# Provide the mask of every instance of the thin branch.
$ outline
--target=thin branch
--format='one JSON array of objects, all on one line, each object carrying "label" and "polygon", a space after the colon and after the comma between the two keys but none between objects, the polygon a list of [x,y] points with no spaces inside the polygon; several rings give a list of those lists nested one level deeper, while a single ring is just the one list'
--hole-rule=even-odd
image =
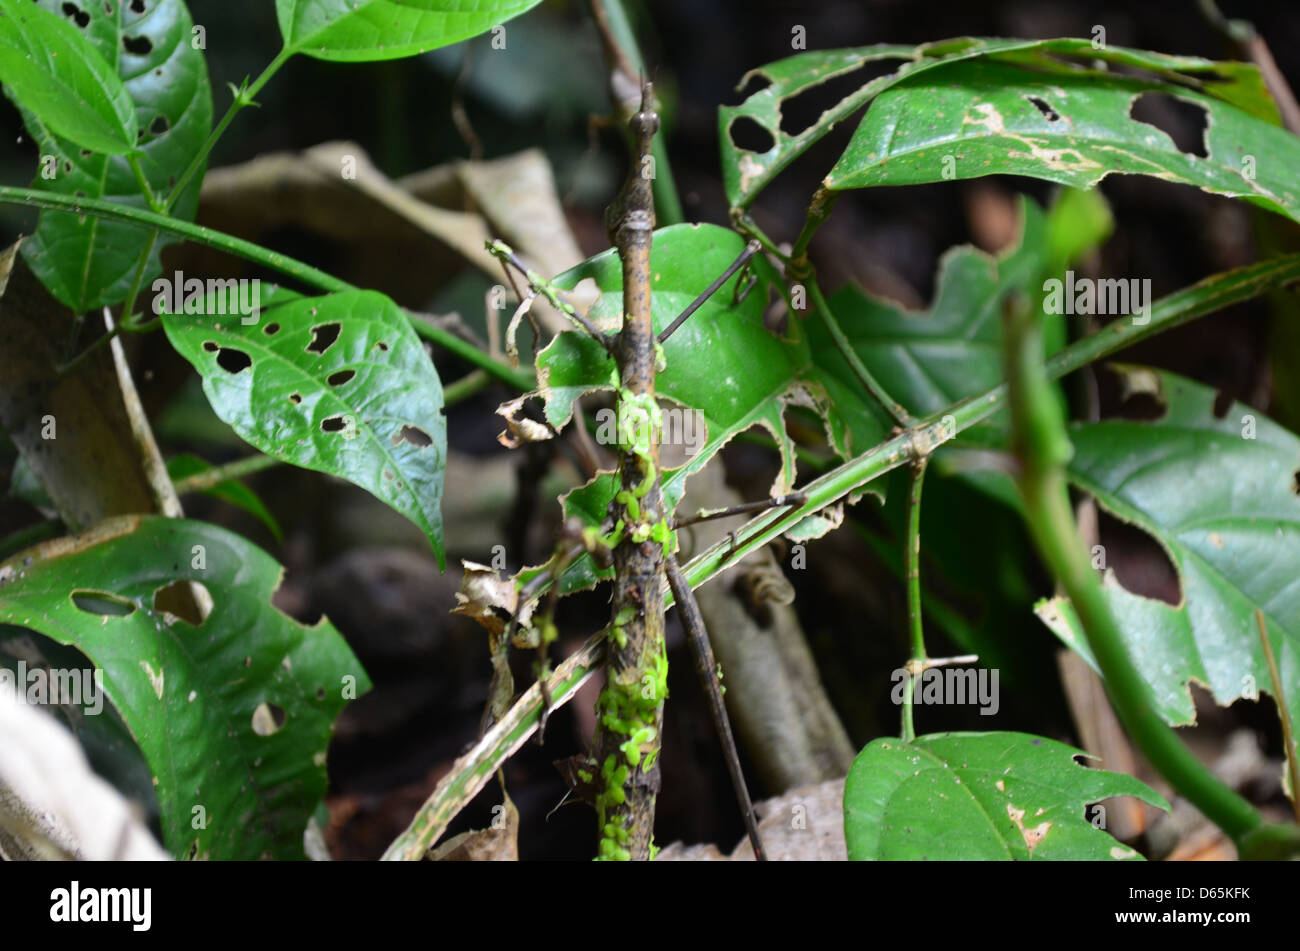
[{"label": "thin branch", "polygon": [[906,409],[886,392],[862,362],[824,299],[814,273],[809,266],[806,275],[809,292],[815,307],[841,354],[849,365],[857,378],[872,398],[898,425],[907,428],[915,425],[916,421]]},{"label": "thin branch", "polygon": [[904,539],[904,571],[911,646],[911,656],[903,705],[902,739],[909,744],[915,737],[913,714],[913,704],[915,687],[927,660],[924,642],[920,592],[920,519],[923,483],[929,455],[922,455],[913,461],[907,509],[907,521]]},{"label": "thin branch", "polygon": [[[405,831],[394,840],[381,858],[386,861],[420,861],[437,841],[451,821],[477,794],[505,761],[523,746],[538,728],[543,706],[543,685],[534,682],[520,697],[500,720],[463,756],[457,760],[416,814]],[[550,696],[552,712],[572,700],[601,664],[604,652],[606,631],[600,631],[561,664],[554,674],[546,680],[545,687]]]},{"label": "thin branch", "polygon": [[269,455],[257,454],[205,470],[175,481],[174,486],[177,496],[206,491],[224,482],[234,480],[283,464],[283,461]]},{"label": "thin branch", "polygon": [[512,266],[524,277],[533,293],[544,297],[553,307],[566,315],[609,352],[614,353],[614,340],[594,325],[570,303],[562,297],[553,285],[521,262],[510,247],[498,240],[486,243],[487,250],[505,264]]},{"label": "thin branch", "polygon": [[682,574],[675,557],[670,555],[666,560],[667,577],[681,621],[690,638],[700,682],[708,701],[715,728],[724,749],[724,756],[746,827],[747,833],[757,861],[765,861],[767,857],[762,841],[749,792],[741,768],[733,733],[720,688],[722,673],[713,653],[702,615],[689,585]]}]

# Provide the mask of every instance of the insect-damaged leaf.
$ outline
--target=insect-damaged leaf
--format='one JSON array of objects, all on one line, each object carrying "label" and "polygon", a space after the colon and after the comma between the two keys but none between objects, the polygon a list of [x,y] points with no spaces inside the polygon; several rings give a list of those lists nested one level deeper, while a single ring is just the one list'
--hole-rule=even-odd
[{"label": "insect-damaged leaf", "polygon": [[431,360],[394,301],[372,291],[351,291],[321,297],[296,299],[264,309],[256,317],[167,314],[163,325],[174,347],[200,371],[205,393],[216,414],[257,449],[295,465],[338,476],[362,487],[413,521],[429,538],[441,567],[445,564],[441,508],[446,456],[446,433],[441,382]]},{"label": "insect-damaged leaf", "polygon": [[286,50],[326,60],[349,61],[387,60],[418,54],[457,42],[494,28],[535,6],[540,0],[385,0],[276,0],[276,11]]},{"label": "insect-damaged leaf", "polygon": [[[1213,96],[1265,121],[1280,125],[1277,111],[1256,68],[1246,64],[1169,55],[1109,46],[1099,50],[1085,39],[1028,40],[963,37],[914,46],[880,45],[848,49],[802,53],[751,71],[741,80],[742,87],[754,76],[769,82],[738,105],[719,109],[720,148],[727,195],[732,208],[746,207],[779,172],[838,124],[868,103],[871,99],[909,77],[961,60],[995,58],[1024,63],[1043,73],[1108,77],[1096,64],[1113,63]],[[831,80],[841,80],[859,70],[864,74],[862,84],[824,111],[814,123],[796,133],[782,130],[783,110],[788,108],[788,101]],[[738,147],[732,133],[745,123],[753,123],[772,145],[763,151]],[[882,75],[872,74],[873,64],[900,61],[898,69]],[[928,116],[927,107],[922,103],[918,111]]]},{"label": "insect-damaged leaf", "polygon": [[[1052,75],[990,59],[952,64],[908,79],[878,97],[825,182],[830,189],[912,184],[1004,174],[1017,174],[1087,188],[1111,173],[1142,174],[1199,187],[1213,193],[1243,199],[1300,221],[1300,188],[1293,171],[1300,162],[1300,140],[1283,129],[1204,92],[1160,81],[1077,71]],[[1201,142],[1180,147],[1161,128],[1134,117],[1132,109],[1147,94],[1170,96],[1203,111],[1206,125]]]},{"label": "insect-damaged leaf", "polygon": [[874,740],[857,756],[846,780],[844,806],[846,840],[850,860],[1054,860],[1141,859],[1138,853],[1120,843],[1084,816],[1087,803],[1127,794],[1168,811],[1165,799],[1132,776],[1082,767],[1074,757],[1087,755],[1053,740],[1015,732],[944,733],[918,737],[910,745],[889,737]]},{"label": "insect-damaged leaf", "polygon": [[[346,701],[369,689],[368,677],[337,631],[325,620],[310,628],[296,623],[269,603],[282,571],[269,555],[231,532],[202,522],[156,517],[124,516],[101,523],[84,535],[52,541],[21,553],[0,566],[0,621],[29,628],[83,652],[102,670],[104,691],[130,729],[154,776],[166,845],[175,855],[218,859],[303,858],[303,829],[326,788],[325,757],[333,722]],[[158,601],[174,584],[200,583],[212,597],[211,613],[205,618],[179,619],[157,608]]]},{"label": "insect-damaged leaf", "polygon": [[[211,129],[212,101],[203,52],[193,46],[191,18],[182,0],[154,0],[146,7],[126,2],[72,4],[41,0],[45,8],[74,18],[79,27],[67,26],[84,35],[118,77],[133,107],[130,135],[144,176],[155,194],[165,197],[205,143]],[[23,254],[35,273],[59,300],[78,314],[125,300],[151,237],[149,231],[126,223],[62,211],[43,210],[35,234],[23,245]],[[149,206],[125,157],[86,151],[30,112],[25,112],[26,126],[39,147],[40,162],[32,187],[43,191],[117,201],[143,209]],[[172,215],[188,222],[195,215],[203,168],[171,208]],[[171,241],[162,236],[153,246],[142,283],[146,287],[159,268],[159,252]]]},{"label": "insect-damaged leaf", "polygon": [[[1115,419],[1076,425],[1069,432],[1075,448],[1066,476],[1112,514],[1152,535],[1170,557],[1180,579],[1182,598],[1177,606],[1127,592],[1108,571],[1105,589],[1133,661],[1152,688],[1156,707],[1171,725],[1196,722],[1189,682],[1195,678],[1223,705],[1273,689],[1254,611],[1263,610],[1291,717],[1300,715],[1300,497],[1297,493],[1300,439],[1249,407],[1234,402],[1221,417],[1215,414],[1215,391],[1169,372],[1127,369],[1149,375],[1166,410],[1161,418],[1150,421]],[[1063,598],[1039,603],[1038,614],[1059,637],[1096,667],[1071,604]]]}]

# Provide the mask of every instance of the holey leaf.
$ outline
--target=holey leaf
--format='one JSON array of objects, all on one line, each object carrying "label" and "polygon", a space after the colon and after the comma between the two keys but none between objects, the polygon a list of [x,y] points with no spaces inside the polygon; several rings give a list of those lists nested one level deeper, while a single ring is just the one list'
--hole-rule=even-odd
[{"label": "holey leaf", "polygon": [[[1021,240],[995,258],[967,244],[949,249],[939,261],[933,304],[925,311],[910,311],[889,300],[873,296],[848,283],[830,297],[828,303],[855,352],[886,391],[920,419],[1000,384],[1003,378],[1001,351],[1001,306],[1006,293],[1015,290],[1036,294],[1047,264],[1049,220],[1034,201],[1023,197],[1020,202]],[[833,401],[850,398],[862,388],[821,321],[810,321],[809,341],[818,362],[825,368],[826,384]],[[1002,445],[1007,415],[1004,410],[962,435],[961,440]]]},{"label": "holey leaf", "polygon": [[445,564],[441,508],[446,456],[446,429],[441,382],[431,360],[399,308],[390,298],[372,291],[354,291],[277,303],[272,290],[271,304],[256,315],[209,316],[187,313],[165,314],[164,327],[172,344],[202,375],[204,391],[217,415],[257,449],[294,465],[338,476],[364,488],[415,523],[427,535],[442,568]]},{"label": "holey leaf", "polygon": [[[1251,65],[1113,47],[1095,49],[1089,39],[1022,40],[962,37],[915,46],[884,45],[801,53],[750,71],[742,78],[738,90],[757,78],[767,82],[738,105],[719,109],[720,148],[727,195],[733,208],[746,208],[774,177],[842,121],[862,109],[873,98],[909,78],[959,61],[992,58],[1031,65],[1038,73],[1086,76],[1105,81],[1111,77],[1101,69],[1109,63],[1229,102],[1253,116],[1280,126],[1277,110],[1258,71]],[[785,127],[783,112],[789,102],[831,80],[843,83],[857,73],[861,84],[823,111],[815,122],[798,132]],[[749,123],[758,126],[746,138],[763,137],[773,143],[763,151],[738,146],[733,136]],[[917,116],[927,123],[934,110],[929,104],[918,102]],[[898,63],[896,69],[881,71],[891,63]]]},{"label": "holey leaf", "polygon": [[[178,857],[224,859],[303,858],[303,830],[326,789],[325,759],[333,723],[345,703],[370,687],[366,673],[338,633],[326,620],[306,628],[270,605],[283,571],[269,555],[237,535],[207,523],[151,516],[124,516],[105,521],[83,535],[47,542],[0,564],[0,622],[25,627],[83,652],[102,672],[103,690],[128,726],[154,777],[166,846]],[[204,586],[213,604],[207,618],[178,618],[156,607],[174,585],[192,583]]]},{"label": "holey leaf", "polygon": [[70,23],[27,0],[0,0],[0,77],[10,97],[27,108],[58,134],[75,142],[79,147],[109,154],[122,154],[135,150],[137,122],[132,101],[111,63]]},{"label": "holey leaf", "polygon": [[[835,190],[883,185],[904,185],[1014,173],[1086,188],[1110,174],[1142,174],[1199,187],[1210,192],[1246,200],[1300,221],[1300,139],[1281,128],[1206,93],[1167,82],[1079,71],[1048,74],[991,59],[951,64],[905,80],[877,98],[824,184]],[[1184,143],[1184,152],[1163,129],[1134,117],[1133,110],[1146,96],[1173,97],[1202,115],[1207,127],[1199,141]]]},{"label": "holey leaf", "polygon": [[1116,841],[1085,814],[1087,804],[1126,794],[1168,811],[1165,799],[1132,776],[1082,767],[1075,758],[1087,755],[1053,740],[1015,732],[984,733],[944,733],[918,737],[911,745],[890,737],[874,740],[856,757],[845,783],[844,808],[846,841],[850,860],[1056,860],[1141,859],[1140,854]]},{"label": "holey leaf", "polygon": [[[1189,682],[1198,681],[1223,705],[1274,691],[1254,612],[1263,612],[1291,718],[1300,713],[1300,498],[1297,494],[1300,439],[1249,407],[1235,402],[1216,416],[1214,390],[1167,372],[1121,367],[1130,386],[1154,395],[1166,409],[1163,416],[1150,422],[1119,419],[1076,425],[1070,432],[1076,451],[1066,470],[1071,483],[1094,496],[1105,510],[1154,537],[1172,561],[1182,589],[1178,606],[1127,592],[1108,571],[1105,590],[1134,662],[1152,688],[1157,708],[1171,725],[1196,722]],[[1095,666],[1071,604],[1062,598],[1039,603],[1038,614],[1054,632]]]},{"label": "holey leaf", "polygon": [[[146,181],[155,194],[164,198],[202,148],[212,127],[212,100],[203,52],[193,47],[192,22],[183,0],[151,0],[147,5],[118,0],[112,3],[41,0],[42,6],[67,18],[62,24],[88,42],[109,65],[132,104],[131,140]],[[121,222],[55,210],[43,210],[35,233],[21,249],[29,265],[55,297],[78,314],[123,301],[127,295],[151,238],[149,231]],[[111,200],[147,209],[137,179],[124,156],[86,150],[29,108],[23,110],[26,124],[40,151],[33,188],[65,195]],[[170,210],[173,215],[187,221],[194,217],[202,175],[198,174]],[[161,237],[152,247],[142,284],[146,288],[159,270],[159,253],[170,241]]]},{"label": "holey leaf", "polygon": [[286,50],[292,53],[300,52],[319,59],[342,61],[371,61],[406,57],[455,43],[497,27],[538,4],[541,0],[276,0],[276,11]]},{"label": "holey leaf", "polygon": [[[851,432],[864,450],[882,437],[885,428],[860,396],[848,395],[840,408],[828,403],[822,370],[814,363],[801,318],[790,318],[785,337],[766,330],[761,319],[768,295],[761,282],[738,304],[734,298],[739,277],[732,277],[663,344],[667,367],[656,376],[656,391],[665,407],[661,446],[677,446],[686,451],[687,462],[662,474],[667,509],[672,510],[680,499],[688,476],[699,470],[735,435],[757,425],[767,430],[781,450],[781,464],[772,489],[774,495],[791,490],[795,476],[794,446],[786,431],[783,414],[792,403],[816,409],[826,421],[833,448],[843,457],[849,457]],[[740,254],[746,243],[735,233],[716,226],[683,224],[656,231],[652,246],[652,321],[657,332],[667,325]],[[544,400],[546,421],[558,430],[570,420],[575,402],[583,394],[617,387],[617,370],[613,359],[584,332],[560,333],[538,357],[539,393]],[[557,286],[572,287],[585,278],[594,279],[602,294],[587,314],[596,325],[612,332],[620,327],[622,308],[622,272],[618,255],[611,249],[556,277]],[[615,478],[607,474],[568,495],[565,510],[598,525],[615,490]],[[608,424],[596,434],[607,445],[617,440],[613,410],[597,419]],[[514,401],[501,409],[511,420],[521,401]],[[574,578],[590,566],[584,559]]]}]

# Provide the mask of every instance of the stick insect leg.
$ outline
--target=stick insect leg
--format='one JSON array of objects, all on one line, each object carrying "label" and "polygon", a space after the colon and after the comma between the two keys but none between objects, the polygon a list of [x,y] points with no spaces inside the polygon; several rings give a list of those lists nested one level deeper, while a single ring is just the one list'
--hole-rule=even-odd
[{"label": "stick insect leg", "polygon": [[799,506],[807,502],[807,495],[800,491],[782,496],[744,503],[719,509],[699,509],[695,515],[675,519],[672,526],[674,530],[708,520],[723,518],[774,507]]},{"label": "stick insect leg", "polygon": [[718,682],[718,668],[700,610],[688,582],[682,574],[675,557],[670,555],[666,559],[666,572],[680,617],[692,643],[698,673],[707,697],[717,733],[722,744],[728,769],[757,862],[767,858],[758,828],[753,806],[741,768],[733,733]]},{"label": "stick insect leg", "polygon": [[665,328],[658,334],[657,339],[661,345],[701,306],[759,251],[760,245],[757,240],[751,240],[737,259],[680,314]]}]

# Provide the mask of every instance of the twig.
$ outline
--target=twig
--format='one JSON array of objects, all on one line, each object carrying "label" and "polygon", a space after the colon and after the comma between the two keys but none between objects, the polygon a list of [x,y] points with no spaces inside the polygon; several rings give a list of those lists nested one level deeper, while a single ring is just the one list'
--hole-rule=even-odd
[{"label": "twig", "polygon": [[571,304],[563,298],[552,284],[535,272],[527,268],[503,241],[488,241],[486,246],[489,252],[506,264],[512,266],[524,277],[533,293],[544,297],[554,308],[567,316],[612,354],[614,350],[613,340],[593,324]]},{"label": "twig", "polygon": [[902,725],[902,740],[909,744],[915,737],[913,714],[914,691],[918,680],[925,667],[927,656],[924,643],[921,606],[919,558],[920,552],[920,518],[923,483],[929,455],[921,455],[913,462],[907,509],[907,523],[904,538],[904,571],[911,646],[911,657],[908,667],[908,679],[903,698]]},{"label": "twig", "polygon": [[815,273],[809,265],[804,273],[813,304],[837,347],[859,381],[878,405],[900,426],[907,428],[916,425],[916,421],[906,409],[886,392],[862,362],[831,311],[822,294]]},{"label": "twig", "polygon": [[674,557],[670,555],[666,560],[667,577],[681,621],[690,638],[701,684],[708,701],[715,728],[723,747],[729,773],[745,823],[747,833],[757,861],[767,860],[749,792],[741,769],[733,732],[723,700],[719,682],[723,675],[714,655],[698,604]]},{"label": "twig", "polygon": [[[450,822],[474,797],[493,776],[501,765],[528,741],[538,727],[543,705],[543,687],[535,682],[469,751],[457,760],[416,814],[407,828],[388,848],[381,859],[388,861],[399,860],[419,861],[442,834]],[[546,683],[553,711],[572,700],[599,666],[604,652],[606,631],[600,631],[563,662]]]},{"label": "twig", "polygon": [[175,481],[174,488],[178,496],[206,491],[224,482],[233,480],[283,464],[282,460],[268,455],[257,454],[205,470]]},{"label": "twig", "polygon": [[651,181],[642,172],[660,121],[652,109],[650,84],[643,85],[641,110],[629,122],[634,138],[631,164],[621,192],[606,211],[607,231],[621,258],[623,277],[623,322],[616,350],[620,383],[617,412],[620,419],[641,419],[645,425],[620,429],[619,491],[615,504],[625,532],[614,550],[615,581],[607,682],[598,702],[599,725],[595,747],[601,773],[596,803],[601,835],[599,859],[651,860],[654,811],[660,780],[658,763],[667,672],[663,608],[665,581],[664,546],[668,539],[659,474],[659,409],[655,401],[655,354],[651,302],[651,248],[655,219]]}]

